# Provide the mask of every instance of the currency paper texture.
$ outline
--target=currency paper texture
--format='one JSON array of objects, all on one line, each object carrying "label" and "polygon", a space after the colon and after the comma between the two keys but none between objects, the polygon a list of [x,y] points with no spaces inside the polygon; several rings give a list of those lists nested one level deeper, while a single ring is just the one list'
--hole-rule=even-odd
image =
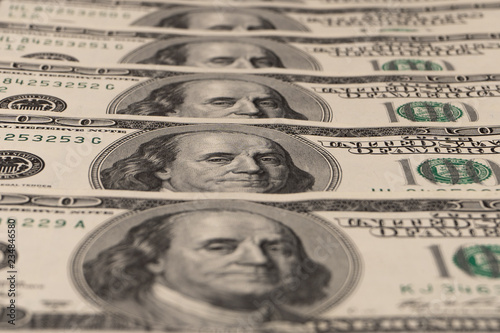
[{"label": "currency paper texture", "polygon": [[40,116],[36,115],[0,115],[0,139],[2,143],[0,171],[0,187],[13,188],[95,189],[112,189],[153,192],[235,192],[258,193],[302,193],[312,191],[358,192],[362,193],[375,192],[476,191],[498,191],[500,187],[499,127],[458,127],[448,128],[427,126],[411,127],[327,127],[262,123],[234,124],[220,120],[213,122],[182,122],[120,118],[72,118]]},{"label": "currency paper texture", "polygon": [[25,333],[43,332],[58,333],[175,332],[182,333],[323,333],[500,332],[500,118],[497,100],[500,95],[500,0],[0,0],[0,329]]},{"label": "currency paper texture", "polygon": [[0,112],[16,115],[25,111],[35,111],[42,115],[59,115],[77,117],[101,117],[121,114],[134,116],[140,119],[151,116],[244,119],[284,119],[288,122],[306,121],[323,122],[356,126],[369,126],[373,124],[396,125],[436,124],[489,126],[500,120],[497,106],[500,95],[500,74],[441,75],[370,75],[346,77],[332,77],[280,71],[225,73],[201,71],[181,71],[181,67],[171,67],[163,69],[149,69],[134,65],[100,67],[88,67],[64,63],[22,61],[0,61]]},{"label": "currency paper texture", "polygon": [[255,4],[266,3],[266,5],[273,4],[280,6],[288,6],[292,4],[301,4],[309,6],[314,5],[327,5],[328,7],[335,6],[349,6],[349,7],[382,5],[387,6],[400,6],[412,4],[416,4],[427,5],[439,3],[440,4],[465,2],[470,3],[470,0],[210,0],[202,2],[195,0],[179,0],[175,1],[169,0],[152,0],[145,2],[146,1],[128,0],[123,0],[124,3],[132,4],[143,3],[173,3],[171,2],[190,4],[210,4],[214,6],[229,5],[245,6],[246,5],[252,6]]},{"label": "currency paper texture", "polygon": [[[499,52],[498,33],[455,34],[399,37],[395,36],[339,38],[324,38],[297,36],[240,36],[231,34],[203,35],[160,32],[158,29],[137,31],[129,28],[118,29],[113,31],[93,28],[59,27],[52,25],[33,25],[11,22],[0,22],[0,46],[3,50],[0,57],[6,59],[40,59],[82,63],[95,66],[97,58],[102,66],[123,63],[154,65],[185,66],[220,70],[231,69],[268,69],[279,68],[291,70],[312,71],[334,76],[344,76],[392,73],[400,71],[421,71],[431,73],[481,72],[485,73],[500,71],[500,66],[495,60]],[[475,62],[470,62],[474,55]]]},{"label": "currency paper texture", "polygon": [[108,331],[171,330],[187,332],[419,332],[423,331],[444,332],[457,331],[496,332],[500,326],[498,289],[500,247],[497,243],[500,201],[492,198],[453,199],[434,195],[426,198],[320,197],[301,198],[291,197],[273,201],[266,197],[247,196],[247,200],[166,198],[112,194],[38,193],[30,192],[3,193],[0,199],[0,250],[3,254],[1,265],[0,299],[3,315],[20,329],[60,331]]},{"label": "currency paper texture", "polygon": [[[236,5],[223,1],[218,3],[204,2],[160,2],[148,1],[122,2],[117,6],[116,1],[90,2],[3,0],[0,4],[0,19],[10,19],[33,23],[69,25],[108,26],[152,27],[199,31],[203,30],[218,31],[222,30],[243,31],[286,31],[294,33],[308,32],[315,35],[336,36],[346,36],[354,34],[375,34],[391,32],[401,34],[418,33],[475,32],[496,24],[500,5],[495,1],[446,1],[427,3],[402,4],[398,3],[367,3],[363,6],[350,7],[347,3],[340,8],[305,5],[298,6],[291,4],[287,7],[257,3],[253,6],[240,2]],[[144,4],[139,6],[133,4]]]}]

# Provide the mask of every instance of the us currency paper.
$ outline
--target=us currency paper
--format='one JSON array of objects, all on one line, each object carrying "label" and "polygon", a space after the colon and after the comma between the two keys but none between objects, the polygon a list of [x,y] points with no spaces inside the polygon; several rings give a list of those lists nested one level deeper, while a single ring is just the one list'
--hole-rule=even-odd
[{"label": "us currency paper", "polygon": [[112,1],[81,2],[51,1],[3,0],[0,4],[0,18],[43,24],[105,26],[141,26],[190,30],[276,31],[303,32],[333,36],[343,36],[355,34],[375,34],[387,32],[399,33],[440,33],[457,31],[462,32],[482,31],[486,27],[496,24],[500,7],[497,1],[461,1],[457,3],[443,2],[408,4],[381,4],[350,7],[346,4],[340,8],[328,8],[323,6],[295,5],[284,6],[258,3],[253,6],[245,6],[243,2],[234,7],[228,2],[213,3],[207,2],[159,2],[149,1],[120,2]]},{"label": "us currency paper", "polygon": [[[265,2],[267,6],[295,7],[299,5],[306,5],[303,7],[314,6],[337,7],[343,7],[376,6],[390,8],[395,6],[420,5],[428,5],[458,3],[470,3],[470,0],[210,0],[206,1],[194,0],[150,0],[146,1],[134,0],[123,0],[114,2],[118,4],[141,5],[147,4],[148,5],[160,3],[165,4],[173,3],[180,4],[201,5],[222,6],[226,5],[230,6],[249,7],[260,5]],[[481,3],[492,1],[493,2],[499,0],[483,0]],[[94,0],[78,0],[78,2],[88,2]],[[76,0],[64,0],[73,3]],[[105,0],[101,0],[102,4]],[[31,0],[34,1],[41,1],[39,0]],[[109,2],[113,0],[107,0]]]},{"label": "us currency paper", "polygon": [[2,146],[0,153],[0,187],[12,188],[94,189],[154,192],[234,192],[257,193],[302,193],[311,191],[376,193],[391,192],[494,192],[500,190],[500,127],[433,127],[429,126],[409,127],[325,127],[284,124],[277,122],[236,124],[224,119],[200,122],[165,121],[161,118],[142,120],[131,119],[124,116],[109,118],[74,118],[25,115],[0,114],[0,139]]},{"label": "us currency paper", "polygon": [[86,67],[69,63],[28,62],[24,61],[0,61],[0,111],[15,116],[24,111],[36,111],[39,115],[79,117],[100,117],[124,114],[146,119],[152,116],[173,117],[248,119],[285,119],[289,121],[310,121],[357,126],[370,126],[374,124],[393,125],[417,125],[431,123],[445,125],[487,126],[498,123],[500,119],[497,106],[500,95],[500,74],[442,75],[393,75],[332,77],[285,73],[276,70],[263,73],[227,73],[198,71],[181,71],[182,67],[169,67],[170,70],[150,69],[131,64],[111,67]]},{"label": "us currency paper", "polygon": [[259,69],[280,68],[321,72],[334,76],[342,75],[381,74],[385,72],[414,71],[458,73],[470,71],[489,72],[500,70],[500,65],[495,60],[499,53],[499,35],[494,33],[461,34],[403,37],[318,38],[314,37],[290,36],[245,37],[231,34],[207,35],[165,33],[156,29],[139,31],[127,28],[112,31],[90,28],[63,27],[51,25],[26,25],[12,22],[0,22],[0,39],[1,57],[5,59],[43,59],[82,63],[88,65],[107,65],[125,63],[223,69]]},{"label": "us currency paper", "polygon": [[[346,5],[350,6],[365,5],[395,5],[420,4],[431,4],[437,2],[453,2],[455,3],[463,0],[211,0],[210,3],[214,5],[228,4],[237,5],[264,2],[282,5],[297,4],[305,4],[309,5],[314,4],[324,4],[333,6],[336,5]],[[172,1],[168,0],[155,0],[155,2],[161,2],[168,3]],[[197,0],[183,0],[187,3],[191,3]],[[136,2],[136,0],[123,0],[127,2]],[[470,0],[465,1],[470,2]]]},{"label": "us currency paper", "polygon": [[497,198],[476,195],[466,199],[439,195],[408,197],[351,197],[315,196],[278,198],[267,196],[248,196],[246,200],[231,200],[226,195],[204,201],[180,196],[161,197],[157,195],[140,196],[117,193],[40,192],[32,190],[1,194],[0,247],[3,257],[1,264],[0,301],[2,305],[2,328],[30,332],[42,329],[57,332],[72,330],[87,332],[115,331],[240,332],[463,332],[497,332],[500,326],[498,315],[500,305],[498,284],[500,248],[497,243],[500,204]]},{"label": "us currency paper", "polygon": [[[420,3],[424,4],[436,2],[440,2],[442,0],[298,0],[305,4],[309,3],[313,3],[316,1],[327,4],[346,4],[350,6],[358,5],[377,4],[407,4]],[[450,2],[456,3],[456,0],[447,0]],[[233,0],[236,1],[246,1],[244,0]],[[169,0],[162,0],[167,1]],[[185,1],[191,1],[187,0]],[[263,0],[261,1],[267,1]],[[216,1],[218,0],[213,0]]]}]

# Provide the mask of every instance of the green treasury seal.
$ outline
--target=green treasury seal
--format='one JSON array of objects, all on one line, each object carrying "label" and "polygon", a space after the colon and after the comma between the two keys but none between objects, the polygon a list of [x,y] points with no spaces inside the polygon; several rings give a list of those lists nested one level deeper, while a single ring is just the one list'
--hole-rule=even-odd
[{"label": "green treasury seal", "polygon": [[444,122],[455,121],[463,116],[463,111],[459,108],[448,103],[430,102],[411,102],[402,105],[396,110],[399,115],[409,120],[416,122]]},{"label": "green treasury seal", "polygon": [[456,185],[459,184],[478,184],[487,179],[492,175],[492,170],[487,166],[481,163],[472,160],[452,158],[438,158],[436,159],[429,159],[420,164],[417,169],[418,173],[433,183],[439,183]]},{"label": "green treasury seal", "polygon": [[461,248],[457,251],[453,257],[453,261],[457,266],[468,274],[476,277],[477,275],[491,278],[500,278],[500,245],[475,245]]},{"label": "green treasury seal", "polygon": [[442,71],[443,67],[438,64],[434,63],[430,61],[414,59],[396,59],[398,60],[393,60],[385,63],[381,66],[382,70],[391,71],[397,70],[398,71],[410,70],[425,71]]}]

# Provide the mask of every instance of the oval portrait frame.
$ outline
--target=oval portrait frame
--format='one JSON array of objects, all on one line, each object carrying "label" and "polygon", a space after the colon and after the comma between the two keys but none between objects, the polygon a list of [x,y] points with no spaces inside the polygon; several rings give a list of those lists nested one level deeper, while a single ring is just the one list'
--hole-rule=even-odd
[{"label": "oval portrait frame", "polygon": [[160,136],[193,132],[198,133],[204,131],[226,131],[259,136],[273,141],[281,145],[290,155],[295,165],[299,168],[309,173],[316,179],[312,191],[333,191],[339,186],[341,179],[341,167],[334,157],[324,149],[309,140],[296,135],[287,134],[276,130],[263,127],[234,124],[188,124],[152,130],[144,130],[129,134],[112,143],[101,152],[93,161],[90,167],[90,182],[93,189],[106,189],[103,185],[100,177],[101,171],[112,166],[117,161],[128,157],[135,152],[140,145]]},{"label": "oval portrait frame", "polygon": [[188,37],[177,37],[169,39],[160,39],[141,46],[137,49],[133,50],[120,59],[118,63],[138,63],[154,56],[156,52],[162,49],[180,44],[191,43],[222,42],[233,42],[241,44],[253,45],[267,49],[279,57],[286,69],[317,71],[321,71],[322,67],[318,61],[313,57],[305,52],[293,46],[284,43],[262,38],[234,37],[228,36],[190,36]]},{"label": "oval portrait frame", "polygon": [[281,94],[291,108],[307,117],[309,121],[331,122],[333,118],[333,113],[328,103],[315,93],[296,84],[265,76],[261,76],[229,73],[201,73],[197,74],[189,74],[149,80],[140,83],[124,91],[115,97],[108,106],[106,113],[111,114],[116,114],[119,110],[124,109],[133,103],[141,101],[147,98],[151,92],[166,85],[182,82],[210,80],[230,80],[248,82],[259,84],[271,88]]},{"label": "oval portrait frame", "polygon": [[[233,7],[227,6],[223,8],[224,13],[237,13],[254,15],[262,18],[272,23],[276,29],[270,31],[278,31],[282,30],[286,31],[307,32],[311,31],[306,26],[296,20],[279,13],[270,10],[242,7]],[[192,13],[215,12],[220,12],[222,8],[216,8],[209,6],[205,7],[179,7],[171,9],[159,10],[140,18],[132,23],[131,26],[145,26],[163,28],[158,26],[161,20],[172,16]]]},{"label": "oval portrait frame", "polygon": [[[300,239],[309,258],[327,268],[331,273],[330,283],[325,289],[327,297],[313,305],[289,306],[285,308],[299,314],[313,317],[334,307],[349,296],[358,284],[362,274],[362,260],[359,252],[354,244],[347,235],[332,223],[312,214],[300,213],[252,202],[239,200],[204,200],[170,204],[138,212],[131,212],[119,215],[102,224],[81,242],[72,256],[70,267],[71,278],[77,290],[84,298],[105,311],[125,315],[124,311],[117,308],[94,293],[88,285],[84,276],[83,267],[84,263],[95,258],[101,252],[120,242],[131,228],[136,226],[151,218],[185,212],[209,209],[223,211],[227,209],[256,214],[278,221],[291,228]],[[328,248],[337,250],[335,254],[323,255],[318,253],[325,253],[324,240],[328,239]]]}]

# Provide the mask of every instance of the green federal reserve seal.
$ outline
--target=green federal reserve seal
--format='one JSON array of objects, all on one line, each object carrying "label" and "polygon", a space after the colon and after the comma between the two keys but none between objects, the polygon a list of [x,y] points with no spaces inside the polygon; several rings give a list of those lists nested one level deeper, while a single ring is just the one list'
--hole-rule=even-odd
[{"label": "green federal reserve seal", "polygon": [[492,278],[500,278],[500,245],[475,245],[461,248],[457,251],[453,257],[453,262],[461,269],[471,276],[482,276]]},{"label": "green federal reserve seal", "polygon": [[399,115],[409,120],[416,122],[444,122],[455,121],[463,116],[463,111],[459,108],[448,103],[430,102],[410,102],[399,107],[396,111]]},{"label": "green federal reserve seal", "polygon": [[436,159],[430,159],[425,161],[418,166],[417,171],[418,173],[433,183],[439,183],[455,185],[460,184],[478,184],[487,179],[492,175],[492,170],[487,166],[481,163],[472,160],[451,158],[440,158]]},{"label": "green federal reserve seal", "polygon": [[438,64],[429,61],[413,59],[399,59],[397,60],[393,60],[386,63],[381,66],[382,70],[391,71],[397,70],[398,71],[410,70],[425,71],[442,71],[443,67]]}]

